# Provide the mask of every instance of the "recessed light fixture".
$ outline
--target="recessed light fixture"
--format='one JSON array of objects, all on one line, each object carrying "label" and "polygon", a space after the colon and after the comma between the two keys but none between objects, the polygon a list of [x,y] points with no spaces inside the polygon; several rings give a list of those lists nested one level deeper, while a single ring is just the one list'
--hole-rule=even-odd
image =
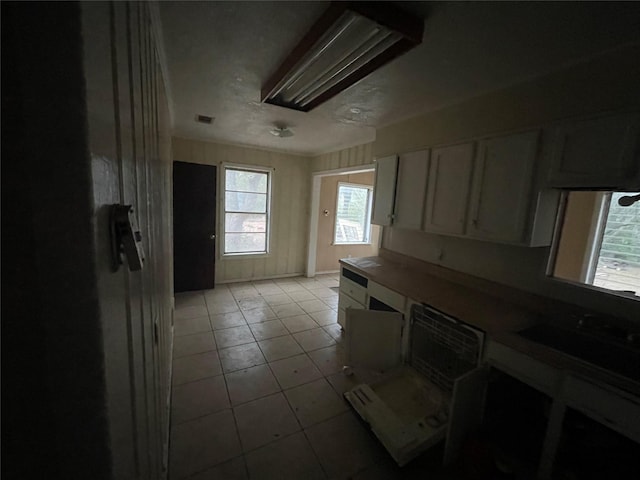
[{"label": "recessed light fixture", "polygon": [[215,117],[197,114],[195,118],[196,122],[205,124],[210,125],[211,125]]},{"label": "recessed light fixture", "polygon": [[261,94],[261,101],[268,103],[306,112],[323,103],[385,64],[421,43],[424,29],[424,21],[399,9],[390,2],[333,2],[263,86]]},{"label": "recessed light fixture", "polygon": [[288,127],[284,126],[275,126],[274,128],[270,130],[270,133],[275,136],[281,138],[285,138],[293,136],[294,134]]},{"label": "recessed light fixture", "polygon": [[354,114],[359,114],[361,113],[361,109],[357,108],[353,107],[355,108],[350,108],[350,112]]}]

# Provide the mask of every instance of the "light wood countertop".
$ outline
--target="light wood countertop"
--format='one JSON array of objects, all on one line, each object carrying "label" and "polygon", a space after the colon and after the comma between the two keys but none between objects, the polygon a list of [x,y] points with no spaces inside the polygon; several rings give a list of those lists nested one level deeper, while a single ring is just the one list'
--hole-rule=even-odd
[{"label": "light wood countertop", "polygon": [[509,299],[492,296],[470,287],[431,275],[382,257],[365,257],[361,258],[341,259],[340,263],[357,273],[412,300],[429,305],[480,329],[488,333],[504,331],[517,331],[536,323],[538,314],[509,301]]},{"label": "light wood countertop", "polygon": [[548,319],[541,312],[522,305],[523,297],[525,303],[535,302],[537,298],[528,299],[526,294],[522,296],[511,288],[505,286],[503,295],[501,286],[490,286],[491,294],[469,285],[465,285],[439,275],[426,272],[419,266],[414,268],[406,262],[399,262],[396,258],[370,257],[342,259],[340,263],[349,269],[375,282],[412,300],[429,305],[482,330],[493,340],[539,360],[557,369],[566,371],[595,383],[611,385],[640,397],[640,382],[608,371],[536,342],[531,341],[517,334],[518,331]]}]

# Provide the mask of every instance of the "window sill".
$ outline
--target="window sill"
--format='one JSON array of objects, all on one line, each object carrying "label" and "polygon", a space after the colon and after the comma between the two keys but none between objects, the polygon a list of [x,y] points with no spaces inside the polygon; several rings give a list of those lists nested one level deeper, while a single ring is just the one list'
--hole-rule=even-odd
[{"label": "window sill", "polygon": [[339,242],[335,242],[331,244],[335,246],[352,245],[358,245],[362,246],[371,245],[373,244],[370,242],[343,242],[337,243]]},{"label": "window sill", "polygon": [[221,255],[221,260],[245,259],[260,258],[265,258],[271,256],[270,252],[263,253],[230,253]]}]

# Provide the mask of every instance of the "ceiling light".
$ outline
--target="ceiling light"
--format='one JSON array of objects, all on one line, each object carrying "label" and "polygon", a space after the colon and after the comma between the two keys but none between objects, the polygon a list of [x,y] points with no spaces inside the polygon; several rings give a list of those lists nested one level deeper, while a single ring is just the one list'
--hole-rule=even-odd
[{"label": "ceiling light", "polygon": [[281,138],[285,138],[293,136],[295,134],[287,127],[283,126],[281,127],[277,126],[270,130],[271,134],[277,137]]},{"label": "ceiling light", "polygon": [[261,101],[305,112],[323,103],[385,64],[421,43],[423,32],[423,20],[408,14],[387,2],[332,2],[329,8],[316,22],[262,88]]}]

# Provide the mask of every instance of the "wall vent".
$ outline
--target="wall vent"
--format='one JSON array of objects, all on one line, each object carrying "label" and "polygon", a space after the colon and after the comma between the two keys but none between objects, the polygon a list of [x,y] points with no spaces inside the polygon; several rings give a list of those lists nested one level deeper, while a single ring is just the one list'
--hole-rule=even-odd
[{"label": "wall vent", "polygon": [[211,125],[214,119],[214,117],[205,115],[196,115],[196,121],[199,123],[208,124],[206,125]]}]

